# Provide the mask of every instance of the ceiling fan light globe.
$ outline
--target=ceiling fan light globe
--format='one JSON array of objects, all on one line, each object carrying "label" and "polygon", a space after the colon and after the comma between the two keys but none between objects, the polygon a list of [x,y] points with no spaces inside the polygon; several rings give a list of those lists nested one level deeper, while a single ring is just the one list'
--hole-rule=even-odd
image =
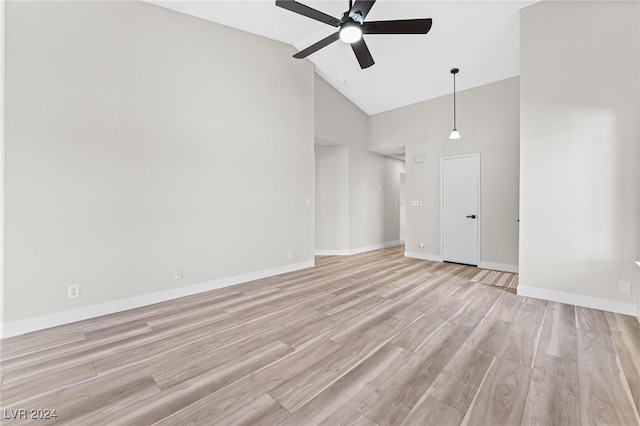
[{"label": "ceiling fan light globe", "polygon": [[344,24],[340,30],[339,35],[340,39],[344,42],[350,44],[359,41],[362,37],[362,29],[356,24]]},{"label": "ceiling fan light globe", "polygon": [[457,129],[453,129],[453,130],[448,138],[452,140],[456,139],[460,139],[461,137],[461,136]]}]

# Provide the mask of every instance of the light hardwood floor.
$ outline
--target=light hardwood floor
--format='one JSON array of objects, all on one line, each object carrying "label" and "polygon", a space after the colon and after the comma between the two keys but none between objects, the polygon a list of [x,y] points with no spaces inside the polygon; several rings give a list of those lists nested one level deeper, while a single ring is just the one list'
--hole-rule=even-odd
[{"label": "light hardwood floor", "polygon": [[377,425],[405,424],[414,425],[640,425],[640,324],[632,317],[516,296],[510,291],[468,281],[479,271],[473,267],[403,258],[402,246],[348,257],[319,257],[313,268],[1,341],[2,424],[24,423],[6,418],[24,409],[55,409],[58,417],[38,424],[148,424]]}]

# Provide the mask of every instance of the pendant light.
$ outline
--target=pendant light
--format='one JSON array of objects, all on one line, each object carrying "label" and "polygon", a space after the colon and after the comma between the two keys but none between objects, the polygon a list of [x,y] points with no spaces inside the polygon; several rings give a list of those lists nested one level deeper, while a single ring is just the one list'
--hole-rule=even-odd
[{"label": "pendant light", "polygon": [[448,139],[452,139],[452,140],[461,138],[461,136],[457,129],[456,124],[456,96],[455,81],[455,77],[459,70],[458,68],[452,68],[450,71],[453,76],[453,89],[454,87],[453,98],[454,101],[453,106],[453,129]]}]

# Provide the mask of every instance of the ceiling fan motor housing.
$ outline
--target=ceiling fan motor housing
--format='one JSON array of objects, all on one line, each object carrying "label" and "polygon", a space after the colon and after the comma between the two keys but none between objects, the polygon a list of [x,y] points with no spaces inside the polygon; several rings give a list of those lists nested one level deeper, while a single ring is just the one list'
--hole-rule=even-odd
[{"label": "ceiling fan motor housing", "polygon": [[345,12],[345,13],[343,17],[343,21],[345,21],[347,16],[351,21],[355,22],[360,25],[362,25],[364,21],[364,18],[360,11],[355,11],[351,14],[350,11]]}]

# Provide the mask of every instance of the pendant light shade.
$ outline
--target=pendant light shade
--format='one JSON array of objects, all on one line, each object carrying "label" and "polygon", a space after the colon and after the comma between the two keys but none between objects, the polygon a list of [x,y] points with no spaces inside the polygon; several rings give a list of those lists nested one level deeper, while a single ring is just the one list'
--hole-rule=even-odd
[{"label": "pendant light shade", "polygon": [[453,140],[462,138],[456,126],[456,94],[455,81],[455,77],[459,70],[458,68],[453,68],[449,71],[453,74],[453,90],[454,88],[453,97],[453,129],[449,137],[449,139]]}]

